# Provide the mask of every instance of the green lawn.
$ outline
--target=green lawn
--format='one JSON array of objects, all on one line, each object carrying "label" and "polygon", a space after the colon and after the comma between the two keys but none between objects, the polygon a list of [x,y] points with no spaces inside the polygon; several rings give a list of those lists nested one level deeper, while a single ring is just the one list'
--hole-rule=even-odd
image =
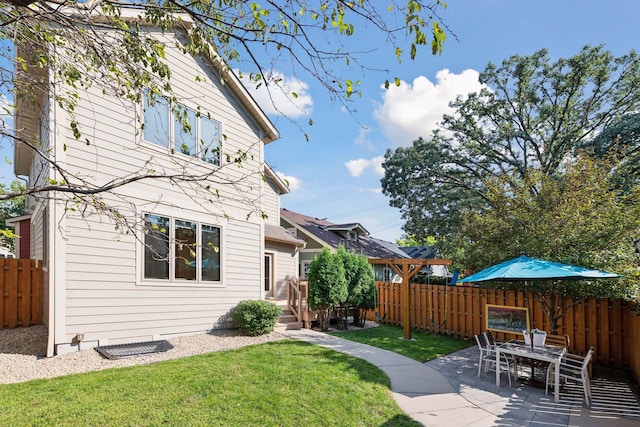
[{"label": "green lawn", "polygon": [[419,426],[398,408],[389,391],[389,381],[382,371],[362,360],[321,347],[290,340],[284,340],[227,351],[162,362],[156,364],[122,368],[0,386],[0,426],[154,426],[158,425],[179,426],[383,426]]},{"label": "green lawn", "polygon": [[403,339],[403,329],[400,327],[383,324],[375,328],[360,329],[356,328],[348,331],[338,331],[331,334],[343,338],[396,352],[420,362],[425,362],[470,346],[472,343],[467,340],[459,339],[440,335],[428,334],[418,331],[412,331],[412,340],[408,341]]}]

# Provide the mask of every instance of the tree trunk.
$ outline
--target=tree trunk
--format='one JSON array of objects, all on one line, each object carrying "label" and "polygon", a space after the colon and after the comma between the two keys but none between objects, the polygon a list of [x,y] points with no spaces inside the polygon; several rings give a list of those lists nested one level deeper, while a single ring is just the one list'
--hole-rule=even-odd
[{"label": "tree trunk", "polygon": [[325,332],[329,331],[329,309],[325,307],[326,308],[319,308],[318,311],[318,319],[321,331]]},{"label": "tree trunk", "polygon": [[[355,326],[359,327],[363,327],[364,319],[364,314],[363,312],[361,316],[361,309],[358,307],[354,307],[353,310],[353,322]],[[362,317],[363,321],[361,322],[360,318],[361,319]]]}]

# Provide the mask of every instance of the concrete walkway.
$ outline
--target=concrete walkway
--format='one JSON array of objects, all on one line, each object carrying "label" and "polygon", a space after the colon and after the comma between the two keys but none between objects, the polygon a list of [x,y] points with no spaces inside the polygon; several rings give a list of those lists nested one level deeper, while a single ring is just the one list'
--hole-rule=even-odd
[{"label": "concrete walkway", "polygon": [[496,386],[493,372],[477,378],[478,349],[474,346],[423,364],[393,352],[369,346],[308,329],[283,331],[285,336],[318,345],[363,359],[378,367],[390,378],[392,394],[402,410],[425,426],[579,426],[640,427],[640,403],[626,381],[594,378],[593,383],[593,402],[590,409],[582,404],[582,388],[563,387],[559,404],[555,403],[552,395],[545,395],[543,390],[524,385],[516,381],[509,387],[505,374],[500,388]]}]

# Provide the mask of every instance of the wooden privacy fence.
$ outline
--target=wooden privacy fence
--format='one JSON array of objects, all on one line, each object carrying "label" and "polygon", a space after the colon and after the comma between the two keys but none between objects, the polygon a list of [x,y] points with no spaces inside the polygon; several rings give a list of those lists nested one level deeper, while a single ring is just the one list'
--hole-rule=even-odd
[{"label": "wooden privacy fence", "polygon": [[[523,307],[529,307],[531,327],[549,331],[549,322],[542,310],[541,306],[533,294],[527,298],[523,292],[506,291],[468,287],[437,285],[411,284],[410,310],[411,326],[417,330],[468,338],[486,330],[485,308],[486,304]],[[628,367],[633,364],[630,348],[639,348],[640,337],[631,332],[635,315],[625,303],[619,300],[597,299],[590,299],[568,309],[567,315],[560,319],[558,333],[570,335],[570,353],[585,354],[590,346],[595,346],[597,364],[619,367]],[[382,318],[386,315],[384,322],[402,326],[401,293],[402,283],[377,282],[379,305],[377,311]],[[515,334],[499,332],[495,334],[498,340],[507,340],[516,338]],[[565,307],[571,304],[571,300],[567,297],[564,302]]]},{"label": "wooden privacy fence", "polygon": [[[632,337],[629,348],[630,360],[629,366],[632,373],[637,382],[640,382],[640,316],[635,315],[631,317],[629,324],[629,335]],[[636,309],[640,309],[637,303],[634,307]]]},{"label": "wooden privacy fence", "polygon": [[2,300],[0,306],[0,317],[2,321],[0,328],[14,328],[18,326],[42,325],[43,309],[42,272],[41,262],[31,259],[20,259],[0,258],[0,289],[2,293]]}]

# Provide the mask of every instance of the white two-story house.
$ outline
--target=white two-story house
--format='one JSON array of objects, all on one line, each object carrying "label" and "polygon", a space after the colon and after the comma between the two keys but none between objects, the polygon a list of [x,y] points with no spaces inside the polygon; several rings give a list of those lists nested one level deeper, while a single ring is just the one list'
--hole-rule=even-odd
[{"label": "white two-story house", "polygon": [[[236,76],[211,54],[192,56],[180,49],[183,34],[164,32],[143,24],[141,29],[162,43],[172,73],[170,80],[175,101],[163,96],[152,97],[144,90],[138,103],[104,92],[98,75],[90,87],[78,89],[78,99],[72,115],[55,101],[66,88],[52,69],[32,65],[16,74],[16,89],[21,91],[20,77],[39,78],[42,84],[28,87],[32,95],[17,98],[15,122],[19,133],[15,146],[15,174],[27,177],[31,185],[65,181],[91,182],[95,187],[142,173],[166,176],[139,180],[81,199],[62,192],[40,193],[30,199],[30,257],[42,260],[44,273],[44,322],[49,329],[48,356],[103,345],[148,341],[228,327],[229,312],[240,300],[283,297],[284,282],[297,276],[298,252],[305,243],[279,226],[279,196],[289,189],[265,163],[263,146],[279,139],[279,133]],[[27,141],[41,148],[40,154],[29,147]],[[17,52],[20,56],[29,57],[28,52]],[[57,170],[49,160],[63,167]],[[180,179],[186,175],[199,179]]]}]

